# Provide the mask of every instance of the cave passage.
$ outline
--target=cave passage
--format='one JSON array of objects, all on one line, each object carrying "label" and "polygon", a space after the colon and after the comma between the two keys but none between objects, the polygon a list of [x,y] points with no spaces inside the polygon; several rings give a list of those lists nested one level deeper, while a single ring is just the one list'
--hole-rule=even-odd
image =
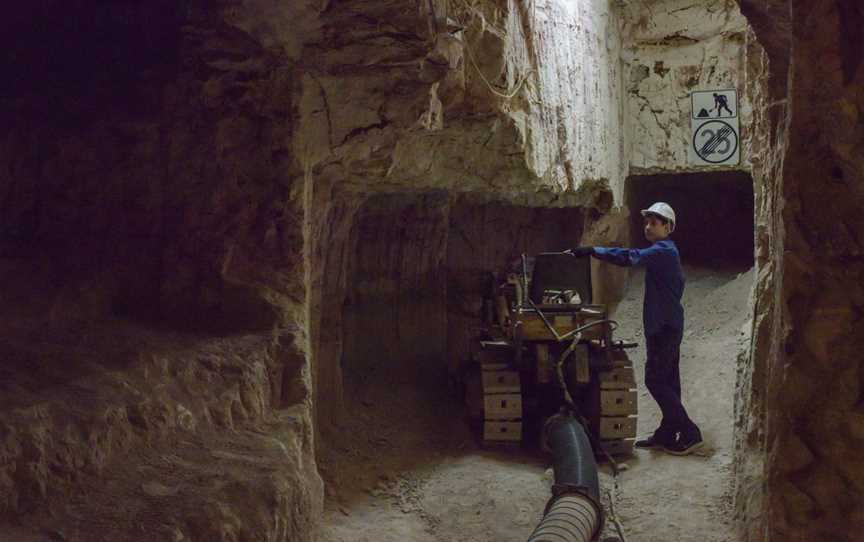
[{"label": "cave passage", "polygon": [[627,179],[625,190],[625,201],[631,212],[631,237],[633,245],[638,247],[647,246],[643,233],[642,217],[639,211],[658,201],[664,201],[670,204],[676,212],[677,224],[676,230],[672,237],[680,250],[682,262],[686,264],[722,268],[750,268],[753,264],[754,242],[754,204],[753,181],[747,172],[731,171],[632,176]]},{"label": "cave passage", "polygon": [[[355,214],[346,256],[342,367],[348,423],[321,448],[324,478],[338,497],[326,515],[323,540],[386,539],[388,533],[398,532],[401,540],[433,541],[429,525],[444,539],[523,540],[537,522],[548,499],[547,458],[526,439],[522,447],[503,449],[483,447],[479,433],[471,428],[460,396],[449,393],[445,376],[459,370],[459,363],[471,356],[492,271],[511,268],[521,254],[563,250],[580,242],[589,210],[582,208],[542,208],[471,200],[439,192],[416,194],[382,194],[370,196]],[[659,452],[639,451],[627,459],[625,497],[617,509],[627,529],[645,539],[659,532],[699,529],[717,519],[709,510],[722,510],[720,531],[728,529],[731,512],[725,510],[733,443],[733,395],[738,355],[746,351],[749,335],[743,334],[753,273],[692,263],[684,267],[688,282],[683,301],[689,319],[682,351],[682,378],[687,410],[702,428],[707,444],[698,460],[689,461]],[[636,368],[640,436],[657,426],[661,413],[644,386],[645,353],[641,319],[644,270],[635,269],[613,317],[620,325],[616,337],[640,343],[630,354]],[[708,234],[697,230],[697,235],[682,236],[685,248]],[[604,488],[613,483],[607,467],[600,470]],[[696,203],[719,196],[696,191]],[[704,212],[696,208],[681,215],[688,221]],[[338,292],[325,292],[325,300],[339,299]],[[685,210],[689,199],[671,200]],[[655,197],[647,190],[643,199]],[[638,507],[631,499],[639,494]]]}]

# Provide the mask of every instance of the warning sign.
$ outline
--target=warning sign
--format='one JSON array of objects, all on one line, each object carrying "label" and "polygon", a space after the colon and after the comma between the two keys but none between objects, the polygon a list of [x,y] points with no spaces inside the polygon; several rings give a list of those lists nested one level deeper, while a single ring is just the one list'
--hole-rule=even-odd
[{"label": "warning sign", "polygon": [[715,90],[713,91],[695,91],[691,93],[692,113],[693,119],[701,119],[706,120],[710,118],[717,118],[726,119],[738,117],[737,90]]},{"label": "warning sign", "polygon": [[694,165],[737,165],[740,160],[739,127],[737,90],[728,90],[698,91],[691,93],[692,112],[691,119],[692,139],[690,149],[690,163]]}]

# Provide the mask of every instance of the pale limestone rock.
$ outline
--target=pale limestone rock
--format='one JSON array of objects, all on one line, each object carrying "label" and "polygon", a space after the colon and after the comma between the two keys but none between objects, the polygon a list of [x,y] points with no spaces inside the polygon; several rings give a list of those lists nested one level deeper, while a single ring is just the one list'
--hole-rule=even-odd
[{"label": "pale limestone rock", "polygon": [[[624,38],[622,54],[627,70],[624,75],[627,109],[626,132],[629,145],[627,154],[632,172],[691,170],[696,169],[688,163],[688,151],[692,139],[690,121],[691,106],[690,92],[695,90],[738,89],[740,124],[742,128],[742,150],[748,148],[751,132],[745,129],[752,124],[751,99],[745,76],[745,67],[749,53],[746,37],[749,26],[733,0],[696,3],[684,0],[665,0],[661,2],[638,0],[624,4],[621,33]],[[741,163],[736,169],[749,169],[750,156],[743,151]]]}]

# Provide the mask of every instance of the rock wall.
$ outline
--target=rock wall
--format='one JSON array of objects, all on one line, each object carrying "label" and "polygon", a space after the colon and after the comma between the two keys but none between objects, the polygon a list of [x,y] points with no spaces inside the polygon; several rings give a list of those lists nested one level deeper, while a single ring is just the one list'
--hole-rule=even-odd
[{"label": "rock wall", "polygon": [[861,240],[864,230],[861,214],[864,163],[856,149],[864,136],[862,125],[864,71],[860,67],[864,36],[861,31],[864,14],[856,1],[812,2],[787,0],[764,3],[741,1],[742,9],[768,53],[771,94],[759,111],[769,143],[760,165],[766,188],[758,207],[757,254],[762,265],[758,282],[752,360],[751,397],[743,403],[742,420],[750,430],[741,446],[767,453],[761,484],[739,486],[739,504],[745,515],[742,536],[745,540],[850,541],[859,539],[864,523],[864,467],[860,454],[864,417],[862,413],[861,312]]},{"label": "rock wall", "polygon": [[[26,522],[65,517],[69,539],[98,539],[74,517],[102,517],[107,527],[98,536],[128,537],[129,523],[139,522],[153,536],[188,536],[216,540],[265,530],[293,540],[308,537],[322,503],[322,487],[314,463],[309,361],[304,357],[304,191],[291,181],[301,172],[293,155],[295,65],[288,46],[242,30],[229,7],[185,2],[116,3],[88,6],[52,2],[16,6],[2,23],[6,64],[0,131],[2,256],[9,288],[33,292],[27,313],[9,312],[4,317],[8,355],[4,359],[3,449],[0,458],[0,516]],[[130,452],[158,472],[173,468],[182,484],[141,498],[140,485],[117,462]],[[194,480],[214,476],[191,467],[212,451],[235,458],[233,467],[215,455],[204,463],[223,472],[226,491],[194,486]],[[225,511],[236,485],[255,479],[265,489],[266,499],[247,499],[246,510]],[[139,509],[107,505],[128,490],[149,503]],[[157,460],[173,441],[184,457],[168,467]],[[247,447],[240,450],[234,436],[266,427],[273,440],[246,436]],[[23,288],[33,280],[31,268],[47,275],[45,288]],[[179,492],[195,511],[165,504]],[[253,473],[235,464],[261,452]],[[276,446],[290,456],[289,461],[265,451]],[[199,443],[186,451],[175,439]],[[92,501],[69,499],[73,495],[92,495]]]},{"label": "rock wall", "polygon": [[[292,295],[301,283],[290,275],[303,261],[289,250],[302,242],[295,223],[299,207],[291,198],[285,178],[292,125],[290,121],[292,77],[275,54],[235,28],[214,19],[206,11],[136,7],[128,4],[69,15],[31,8],[32,25],[46,19],[47,30],[60,36],[56,50],[18,48],[14,57],[22,75],[5,96],[2,155],[4,174],[3,225],[7,241],[23,246],[37,245],[55,255],[55,263],[70,276],[101,273],[110,278],[101,285],[110,290],[110,308],[118,314],[144,319],[169,318],[178,325],[221,330],[269,329],[281,318],[268,297]],[[118,40],[114,48],[103,47],[102,40]],[[256,260],[254,273],[247,265]]]},{"label": "rock wall", "polygon": [[[389,193],[397,202],[401,193],[411,202],[420,193],[470,194],[480,202],[534,206],[609,208],[611,192],[623,191],[624,165],[622,160],[619,44],[616,13],[603,2],[575,5],[557,1],[538,1],[530,7],[514,1],[490,1],[471,4],[456,2],[418,2],[413,10],[397,10],[387,2],[363,2],[350,9],[333,6],[320,12],[318,35],[306,43],[302,55],[317,62],[303,64],[298,97],[299,127],[293,141],[312,206],[307,209],[312,234],[306,238],[312,248],[309,349],[316,361],[316,406],[322,428],[336,419],[341,401],[346,322],[350,312],[315,304],[316,296],[351,302],[362,297],[344,277],[351,275],[352,259],[382,265],[389,260],[362,253],[368,240],[344,237],[346,231],[363,231],[361,218],[351,227],[351,212],[345,212],[339,228],[326,225],[328,208],[351,208],[352,201]],[[370,284],[370,299],[378,297],[410,307],[411,273],[405,273],[403,289]],[[377,213],[381,225],[405,223],[403,209],[383,207]],[[383,237],[408,254],[420,255],[388,231]],[[396,271],[386,266],[377,269],[382,279]],[[437,246],[446,240],[427,237],[426,245]],[[446,289],[440,290],[440,302],[446,302]],[[326,193],[343,200],[330,203]],[[360,350],[376,350],[371,342]],[[409,296],[400,301],[392,292]],[[322,294],[316,293],[318,284],[325,286]],[[447,235],[447,225],[436,234]]]},{"label": "rock wall", "polygon": [[[627,146],[623,137],[624,101],[622,85],[621,42],[618,10],[605,2],[565,2],[549,0],[538,0],[522,10],[528,34],[511,31],[513,36],[521,36],[525,43],[514,39],[507,52],[514,65],[526,64],[520,59],[530,52],[535,76],[528,79],[524,110],[510,112],[518,122],[529,149],[528,163],[538,176],[550,179],[560,189],[578,190],[586,180],[604,180],[616,201],[623,192],[623,181],[627,171]],[[511,1],[511,9],[519,3]]]},{"label": "rock wall", "polygon": [[[330,53],[303,75],[302,118],[298,152],[316,176],[352,185],[363,191],[396,191],[421,188],[490,192],[505,200],[543,191],[554,194],[579,192],[588,180],[618,185],[623,175],[620,152],[618,40],[612,13],[601,4],[575,9],[563,2],[540,2],[530,10],[514,2],[484,2],[470,7],[459,2],[434,4],[439,23],[427,31],[427,20],[419,12],[391,22],[413,32],[413,43],[404,36],[380,35],[379,51],[369,59],[369,43],[376,34],[364,21],[351,12],[327,11],[322,15],[323,38],[338,33],[341,38],[326,42]],[[343,66],[352,61],[365,68],[346,72]],[[314,42],[307,50],[310,55],[323,46]],[[434,41],[425,44],[426,32],[431,30]],[[574,37],[572,29],[584,33]]]},{"label": "rock wall", "polygon": [[[317,177],[336,178],[364,190],[387,191],[427,188],[494,193],[505,199],[543,190],[553,193],[578,192],[588,180],[617,185],[623,176],[620,139],[619,41],[615,14],[602,1],[576,6],[561,1],[538,1],[530,8],[514,1],[497,0],[468,5],[462,1],[434,3],[438,23],[431,26],[421,12],[403,11],[399,17],[390,16],[386,4],[364,3],[366,18],[351,10],[330,9],[321,14],[321,41],[307,45],[306,55],[326,50],[304,74],[298,153]],[[387,20],[387,29],[377,23]]]},{"label": "rock wall", "polygon": [[752,137],[752,96],[745,77],[748,57],[758,53],[758,47],[749,36],[747,20],[742,16],[734,0],[721,0],[697,3],[681,0],[652,1],[640,0],[624,4],[621,19],[621,34],[624,38],[622,56],[625,62],[624,84],[627,107],[626,120],[627,151],[631,175],[663,171],[697,170],[688,164],[688,150],[692,141],[690,124],[691,106],[690,93],[695,90],[738,89],[742,145],[741,164],[733,169],[749,169],[750,146]]},{"label": "rock wall", "polygon": [[753,100],[753,144],[750,156],[753,164],[754,190],[754,259],[757,271],[752,298],[753,323],[749,353],[738,360],[735,401],[735,442],[736,452],[734,470],[736,518],[740,537],[746,540],[762,540],[765,536],[764,500],[765,476],[764,418],[766,379],[765,363],[755,363],[757,359],[766,359],[772,355],[769,338],[776,320],[773,292],[775,281],[779,279],[771,254],[775,251],[776,237],[768,234],[773,229],[780,196],[778,190],[780,178],[777,172],[782,163],[782,149],[786,135],[784,124],[778,121],[786,116],[782,104],[777,104],[770,89],[776,85],[776,78],[771,75],[776,63],[769,60],[764,48],[760,53],[749,55],[745,75],[761,92],[750,92]]},{"label": "rock wall", "polygon": [[446,256],[450,208],[447,194],[442,191],[417,195],[398,194],[371,196],[359,210],[352,232],[354,250],[346,262],[350,277],[348,293],[342,307],[345,323],[345,349],[341,359],[342,371],[363,382],[373,380],[401,382],[416,386],[420,382],[441,384],[447,343],[447,320],[446,315],[447,283]]}]

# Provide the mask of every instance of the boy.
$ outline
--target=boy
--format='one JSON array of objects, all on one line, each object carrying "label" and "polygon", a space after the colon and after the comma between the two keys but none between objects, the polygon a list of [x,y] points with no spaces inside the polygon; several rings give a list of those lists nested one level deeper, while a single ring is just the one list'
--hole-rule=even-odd
[{"label": "boy", "polygon": [[660,448],[674,455],[687,455],[702,446],[701,431],[689,417],[681,401],[681,392],[679,366],[684,317],[681,302],[684,286],[684,279],[677,247],[669,237],[675,228],[675,214],[670,205],[658,201],[643,211],[645,238],[653,244],[645,249],[631,249],[596,247],[580,247],[565,251],[577,257],[592,255],[598,259],[622,266],[646,266],[645,293],[643,308],[643,322],[646,339],[647,359],[645,369],[645,384],[662,411],[662,422],[652,435],[635,443],[638,448]]}]

